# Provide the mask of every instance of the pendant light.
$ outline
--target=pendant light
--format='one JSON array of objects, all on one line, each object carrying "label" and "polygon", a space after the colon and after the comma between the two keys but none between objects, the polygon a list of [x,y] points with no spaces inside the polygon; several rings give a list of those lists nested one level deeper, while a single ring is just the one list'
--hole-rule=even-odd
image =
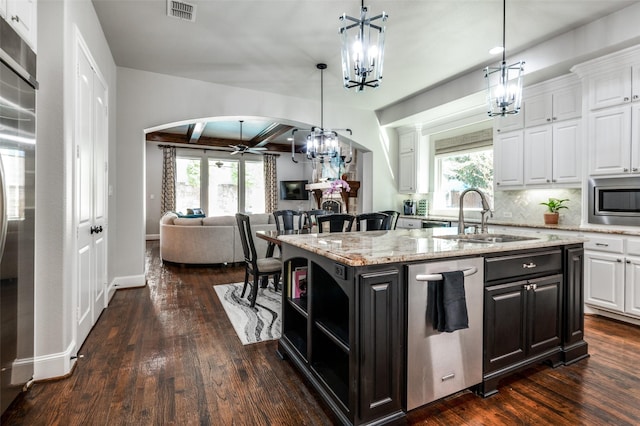
[{"label": "pendant light", "polygon": [[[343,80],[343,84],[346,89],[354,88],[358,92],[362,91],[367,87],[377,88],[381,84],[383,67],[385,30],[385,25],[388,15],[384,12],[372,18],[367,17],[368,8],[364,6],[364,0],[361,1],[360,19],[344,15],[339,17],[341,24],[339,31],[341,38],[341,49]],[[372,24],[376,20],[381,20],[381,25]]]},{"label": "pendant light", "polygon": [[[312,160],[318,159],[321,163],[326,158],[333,158],[341,156],[339,141],[339,136],[336,130],[325,129],[323,121],[323,72],[327,67],[325,63],[320,63],[315,66],[321,71],[321,90],[320,105],[321,109],[320,120],[320,127],[314,126],[310,130],[298,129],[293,129],[291,141],[292,145],[292,161],[297,163],[294,157],[295,149],[295,133],[300,130],[310,132],[306,139],[306,155],[307,159]],[[352,159],[352,149],[350,144],[349,155],[349,160],[344,163],[350,163]],[[352,135],[351,129],[336,129],[341,131],[345,131]]]},{"label": "pendant light", "polygon": [[503,0],[503,30],[502,61],[499,67],[485,67],[484,74],[487,84],[487,99],[488,113],[489,117],[510,115],[519,113],[521,107],[522,97],[522,85],[524,61],[520,61],[510,65],[506,65],[506,0]]}]

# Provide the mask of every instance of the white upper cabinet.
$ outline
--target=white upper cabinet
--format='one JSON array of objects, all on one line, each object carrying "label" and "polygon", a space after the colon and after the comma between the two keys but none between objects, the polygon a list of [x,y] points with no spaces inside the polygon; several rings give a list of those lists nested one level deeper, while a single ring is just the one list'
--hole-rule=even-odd
[{"label": "white upper cabinet", "polygon": [[583,146],[581,134],[582,123],[579,119],[560,122],[553,125],[553,148],[552,171],[552,183],[560,185],[567,184],[580,184],[582,179],[582,156]]},{"label": "white upper cabinet", "polygon": [[582,78],[586,96],[589,100],[588,105],[588,129],[589,155],[588,167],[590,175],[640,174],[640,46],[635,46],[576,66],[571,69]]},{"label": "white upper cabinet", "polygon": [[602,175],[640,173],[640,104],[631,106],[625,105],[596,111],[591,114],[589,120],[589,136],[590,154],[589,171],[591,175]]},{"label": "white upper cabinet", "polygon": [[494,171],[495,187],[497,190],[504,189],[514,189],[523,185],[524,181],[523,165],[524,157],[523,130],[499,134],[494,135]]},{"label": "white upper cabinet", "polygon": [[626,66],[593,76],[590,80],[589,85],[589,107],[592,110],[625,104],[639,100],[640,86],[640,65]]},{"label": "white upper cabinet", "polygon": [[36,52],[37,30],[37,7],[36,0],[0,0],[0,14],[4,3],[6,7],[4,18],[27,43]]},{"label": "white upper cabinet", "polygon": [[570,120],[542,126],[524,129],[524,185],[543,185],[547,187],[556,186],[579,186],[581,182],[581,155],[580,120]]},{"label": "white upper cabinet", "polygon": [[581,136],[582,88],[579,79],[573,75],[566,75],[525,88],[523,112],[520,116],[525,130],[500,133],[494,133],[494,165],[496,189],[515,189],[519,187],[563,187],[580,186],[582,178],[581,170],[583,149]]},{"label": "white upper cabinet", "polygon": [[6,6],[7,0],[0,0],[0,17],[7,19],[6,18]]},{"label": "white upper cabinet", "polygon": [[494,128],[496,133],[502,133],[509,132],[515,130],[522,129],[524,125],[524,116],[523,112],[526,106],[522,106],[520,113],[516,114],[507,115],[502,117],[496,117],[494,120],[495,125]]},{"label": "white upper cabinet", "polygon": [[399,152],[398,176],[397,183],[399,193],[424,193],[428,192],[428,181],[429,165],[428,148],[420,132],[417,130],[404,133],[399,135],[399,142],[398,146]]},{"label": "white upper cabinet", "polygon": [[525,106],[524,121],[525,127],[530,127],[576,118],[581,116],[582,106],[582,89],[580,85],[575,84],[568,86],[560,87],[551,92],[545,92],[537,94],[532,93],[525,98]]}]

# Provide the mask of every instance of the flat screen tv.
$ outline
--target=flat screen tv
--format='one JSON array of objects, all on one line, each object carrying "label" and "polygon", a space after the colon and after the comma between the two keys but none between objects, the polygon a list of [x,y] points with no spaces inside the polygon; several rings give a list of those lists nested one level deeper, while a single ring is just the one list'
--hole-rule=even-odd
[{"label": "flat screen tv", "polygon": [[280,181],[280,198],[283,200],[308,200],[309,198],[308,191],[304,188],[308,184],[308,180],[291,180],[287,181]]}]

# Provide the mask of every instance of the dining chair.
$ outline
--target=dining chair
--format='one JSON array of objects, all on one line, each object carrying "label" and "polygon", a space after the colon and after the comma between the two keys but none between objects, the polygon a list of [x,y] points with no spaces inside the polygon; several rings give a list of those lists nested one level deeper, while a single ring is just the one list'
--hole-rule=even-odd
[{"label": "dining chair", "polygon": [[383,211],[381,212],[391,216],[390,220],[389,227],[388,229],[393,230],[395,230],[397,225],[398,220],[400,213],[397,211],[392,210],[386,210],[388,211]]},{"label": "dining chair", "polygon": [[325,224],[329,227],[328,232],[350,232],[355,218],[353,215],[347,214],[336,213],[334,214],[316,216],[318,230],[319,234],[324,232]]},{"label": "dining chair", "polygon": [[250,220],[250,216],[237,212],[235,216],[240,234],[244,256],[245,266],[245,277],[241,297],[244,297],[249,281],[249,275],[253,276],[252,286],[250,300],[250,306],[254,307],[256,302],[259,280],[260,278],[274,276],[274,287],[277,291],[281,272],[282,265],[280,257],[258,258],[257,253],[253,239],[253,234],[251,230]]},{"label": "dining chair", "polygon": [[277,231],[288,231],[297,229],[301,229],[303,224],[304,218],[304,213],[300,211],[290,210],[278,210],[273,212],[273,215],[275,219],[276,227]]},{"label": "dining chair", "polygon": [[317,217],[323,215],[327,215],[335,213],[329,210],[317,209],[313,209],[305,212],[304,213],[303,226],[310,229],[315,225],[317,225]]},{"label": "dining chair", "polygon": [[356,230],[361,231],[388,230],[390,225],[391,216],[381,212],[374,212],[370,213],[365,213],[359,214],[355,216]]}]

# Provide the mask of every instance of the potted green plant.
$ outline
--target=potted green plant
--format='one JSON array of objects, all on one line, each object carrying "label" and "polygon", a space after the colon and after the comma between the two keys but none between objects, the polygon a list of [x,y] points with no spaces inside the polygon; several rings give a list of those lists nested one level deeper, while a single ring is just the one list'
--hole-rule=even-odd
[{"label": "potted green plant", "polygon": [[569,208],[562,203],[569,201],[569,199],[565,199],[549,198],[547,202],[545,202],[539,204],[547,206],[547,212],[544,213],[544,221],[546,225],[553,224],[558,224],[559,214],[559,209],[567,209]]}]

